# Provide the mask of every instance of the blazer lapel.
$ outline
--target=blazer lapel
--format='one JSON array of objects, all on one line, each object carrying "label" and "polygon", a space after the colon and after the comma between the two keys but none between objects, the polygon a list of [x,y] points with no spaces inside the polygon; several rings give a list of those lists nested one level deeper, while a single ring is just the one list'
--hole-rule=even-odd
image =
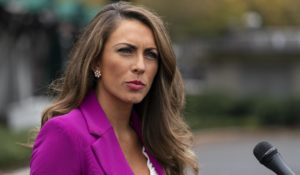
[{"label": "blazer lapel", "polygon": [[120,147],[114,132],[112,128],[111,128],[106,131],[106,133],[101,136],[97,141],[92,144],[91,148],[98,161],[106,173],[106,174],[111,175],[134,175],[126,160]]},{"label": "blazer lapel", "polygon": [[97,139],[91,146],[92,151],[96,159],[101,167],[102,167],[106,174],[113,175],[135,175],[130,168],[119,144],[113,129],[110,123],[103,110],[99,104],[95,92],[91,91],[86,97],[79,107],[82,112],[84,117],[87,124],[88,129],[91,135],[95,136]]},{"label": "blazer lapel", "polygon": [[[79,107],[87,124],[88,129],[91,135],[95,136],[97,139],[91,146],[92,151],[95,157],[99,164],[108,175],[134,175],[125,157],[119,144],[112,126],[111,125],[103,110],[99,104],[95,92],[91,90],[87,95]],[[131,124],[133,128],[136,132],[141,142],[143,143],[141,124],[140,120],[137,114],[134,111],[131,117]],[[165,175],[164,170],[159,163],[150,152],[149,152],[146,147],[146,151],[155,169],[159,175]]]}]

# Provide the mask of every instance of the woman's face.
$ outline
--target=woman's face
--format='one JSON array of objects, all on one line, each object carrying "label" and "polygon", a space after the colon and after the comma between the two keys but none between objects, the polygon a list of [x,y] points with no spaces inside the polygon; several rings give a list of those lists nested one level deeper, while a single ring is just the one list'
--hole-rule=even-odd
[{"label": "woman's face", "polygon": [[151,86],[158,69],[158,61],[159,55],[151,29],[142,23],[136,20],[121,20],[114,31],[113,31],[105,44],[99,64],[99,67],[102,75],[99,82],[98,90],[102,97],[104,96],[132,104],[141,102],[148,92]]}]

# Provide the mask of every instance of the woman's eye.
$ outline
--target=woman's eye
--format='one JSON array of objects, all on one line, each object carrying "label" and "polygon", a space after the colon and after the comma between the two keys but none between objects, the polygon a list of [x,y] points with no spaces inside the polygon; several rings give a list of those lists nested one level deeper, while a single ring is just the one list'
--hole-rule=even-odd
[{"label": "woman's eye", "polygon": [[122,48],[118,49],[118,51],[119,52],[123,54],[127,54],[127,55],[132,53],[133,52],[131,48]]},{"label": "woman's eye", "polygon": [[158,59],[158,54],[152,51],[148,51],[150,52],[146,52],[146,57],[152,59]]}]

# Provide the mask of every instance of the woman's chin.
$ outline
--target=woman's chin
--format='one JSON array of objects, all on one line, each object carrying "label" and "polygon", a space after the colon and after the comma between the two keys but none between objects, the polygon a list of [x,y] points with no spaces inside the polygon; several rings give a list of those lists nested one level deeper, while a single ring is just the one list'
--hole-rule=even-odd
[{"label": "woman's chin", "polygon": [[126,100],[127,103],[135,104],[140,103],[143,99],[143,97],[137,96],[139,97],[135,96],[133,97],[131,97]]}]

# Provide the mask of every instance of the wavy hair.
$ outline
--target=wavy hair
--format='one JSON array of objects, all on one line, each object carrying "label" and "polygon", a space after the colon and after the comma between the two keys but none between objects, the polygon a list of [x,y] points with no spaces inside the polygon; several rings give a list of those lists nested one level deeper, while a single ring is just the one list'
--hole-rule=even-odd
[{"label": "wavy hair", "polygon": [[151,88],[149,92],[141,103],[135,105],[134,108],[141,118],[144,144],[163,166],[166,171],[167,175],[183,175],[187,167],[192,168],[195,173],[198,173],[198,165],[194,154],[191,150],[192,140],[192,134],[182,118],[182,112],[185,100],[184,94],[183,83],[180,73],[177,68],[175,55],[168,35],[165,27],[161,19],[153,12],[143,7],[133,5],[124,2],[120,2],[107,5],[98,13],[85,29],[74,46],[71,51],[70,58],[64,73],[60,79],[56,80],[50,85],[50,89],[56,94],[53,103],[42,113],[41,127],[51,118],[66,113],[79,106],[88,92],[96,86],[96,81],[93,75],[92,66],[101,56],[102,51],[107,40],[110,35],[116,28],[121,19],[127,19],[138,20],[150,28],[153,33],[160,57],[158,71]]}]

